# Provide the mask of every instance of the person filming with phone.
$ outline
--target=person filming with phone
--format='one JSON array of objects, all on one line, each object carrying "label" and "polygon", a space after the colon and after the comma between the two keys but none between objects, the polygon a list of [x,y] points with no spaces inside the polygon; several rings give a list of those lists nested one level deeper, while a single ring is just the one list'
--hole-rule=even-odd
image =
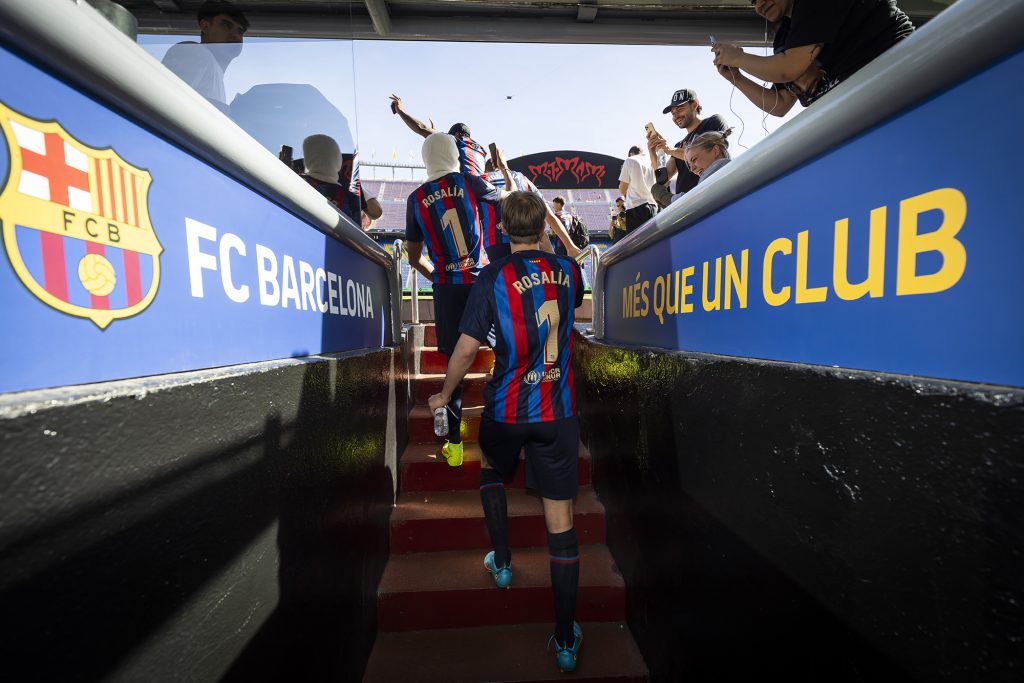
[{"label": "person filming with phone", "polygon": [[[675,198],[695,187],[699,177],[688,169],[685,159],[685,148],[695,137],[705,132],[722,131],[728,127],[722,117],[716,114],[701,119],[702,108],[696,92],[692,89],[683,88],[674,92],[669,103],[663,110],[663,114],[671,114],[672,120],[677,127],[686,131],[686,136],[674,146],[669,146],[666,139],[654,129],[653,124],[648,124],[647,135],[648,149],[656,169],[656,180],[663,187],[653,187],[652,191],[660,207],[664,208]],[[667,156],[667,163],[662,167],[655,161],[660,153]],[[671,181],[674,176],[675,180],[671,190],[666,190],[663,184]]]}]

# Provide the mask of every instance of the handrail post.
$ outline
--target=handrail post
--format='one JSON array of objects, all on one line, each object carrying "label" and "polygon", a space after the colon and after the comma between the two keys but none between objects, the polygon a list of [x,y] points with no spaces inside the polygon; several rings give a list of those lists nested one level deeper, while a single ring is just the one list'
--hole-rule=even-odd
[{"label": "handrail post", "polygon": [[420,320],[419,315],[418,278],[418,271],[414,268],[410,266],[411,296],[411,318],[413,324],[419,324]]},{"label": "handrail post", "polygon": [[600,285],[599,276],[600,264],[600,253],[595,244],[589,244],[576,258],[577,263],[581,265],[589,255],[591,262],[592,316],[592,325],[594,337],[599,339],[603,337],[603,311],[604,307],[603,294],[603,289]]},{"label": "handrail post", "polygon": [[402,303],[403,291],[401,273],[401,262],[404,245],[401,240],[395,240],[391,254],[394,271],[391,278],[390,288],[391,290],[392,342],[395,346],[401,343],[403,323],[402,316]]}]

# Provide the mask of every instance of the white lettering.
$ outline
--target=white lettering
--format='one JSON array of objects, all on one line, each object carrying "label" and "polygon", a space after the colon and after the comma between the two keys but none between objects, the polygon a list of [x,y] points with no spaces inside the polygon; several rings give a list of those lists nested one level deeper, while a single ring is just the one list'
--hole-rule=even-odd
[{"label": "white lettering", "polygon": [[203,253],[200,248],[199,240],[217,241],[217,232],[215,228],[190,218],[185,218],[186,232],[187,255],[189,264],[189,272],[191,295],[196,298],[204,298],[204,291],[201,271],[205,269],[213,271],[217,270],[217,258],[211,254]]},{"label": "white lettering", "polygon": [[355,283],[351,280],[347,280],[346,283],[345,299],[347,310],[342,309],[344,313],[348,315],[353,316],[357,314],[356,305],[357,292]]},{"label": "white lettering", "polygon": [[249,298],[249,285],[235,286],[232,278],[231,253],[232,249],[240,256],[246,256],[246,247],[240,237],[232,233],[225,233],[221,239],[219,253],[222,284],[225,292],[232,301],[238,303],[245,303]]},{"label": "white lettering", "polygon": [[276,256],[272,250],[260,244],[256,244],[256,252],[260,294],[260,304],[266,306],[277,306],[280,299],[280,293],[277,278],[278,267]]},{"label": "white lettering", "polygon": [[294,301],[296,310],[301,310],[298,286],[295,269],[294,261],[291,256],[285,255],[283,260],[282,275],[282,288],[281,307],[288,308],[288,301]]},{"label": "white lettering", "polygon": [[318,302],[318,308],[321,313],[327,313],[329,309],[328,307],[328,303],[325,298],[324,286],[326,282],[327,276],[323,268],[317,268],[315,272],[316,286],[316,298]]},{"label": "white lettering", "polygon": [[303,310],[318,310],[319,307],[314,296],[314,273],[312,267],[304,261],[299,260],[302,297],[302,306]]},{"label": "white lettering", "polygon": [[328,277],[329,309],[331,313],[336,315],[341,313],[338,303],[339,295],[338,279],[335,273],[329,271]]}]

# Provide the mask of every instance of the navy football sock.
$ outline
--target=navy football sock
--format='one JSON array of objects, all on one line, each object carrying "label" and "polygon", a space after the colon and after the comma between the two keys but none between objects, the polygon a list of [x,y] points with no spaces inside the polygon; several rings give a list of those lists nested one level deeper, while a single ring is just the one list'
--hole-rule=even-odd
[{"label": "navy football sock", "polygon": [[574,529],[555,534],[547,533],[550,557],[550,569],[556,620],[555,637],[558,644],[571,646],[574,641],[573,626],[579,578],[579,556],[577,536]]},{"label": "navy football sock", "polygon": [[511,554],[508,545],[507,506],[506,493],[502,477],[496,470],[481,467],[480,476],[480,495],[486,523],[490,536],[495,555],[495,566],[499,568],[508,566],[511,560]]}]

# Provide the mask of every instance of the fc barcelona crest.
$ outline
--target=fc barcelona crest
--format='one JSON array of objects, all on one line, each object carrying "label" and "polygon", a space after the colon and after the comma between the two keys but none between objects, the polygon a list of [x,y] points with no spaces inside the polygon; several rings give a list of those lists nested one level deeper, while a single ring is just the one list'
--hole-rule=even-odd
[{"label": "fc barcelona crest", "polygon": [[38,121],[22,115],[0,103],[0,125],[9,153],[9,172],[0,195],[0,221],[6,254],[21,282],[42,302],[66,314],[87,318],[104,330],[112,321],[138,314],[148,307],[157,293],[160,277],[160,255],[163,251],[150,221],[147,202],[152,176],[123,159],[112,149],[91,149],[74,138],[56,121]]}]

